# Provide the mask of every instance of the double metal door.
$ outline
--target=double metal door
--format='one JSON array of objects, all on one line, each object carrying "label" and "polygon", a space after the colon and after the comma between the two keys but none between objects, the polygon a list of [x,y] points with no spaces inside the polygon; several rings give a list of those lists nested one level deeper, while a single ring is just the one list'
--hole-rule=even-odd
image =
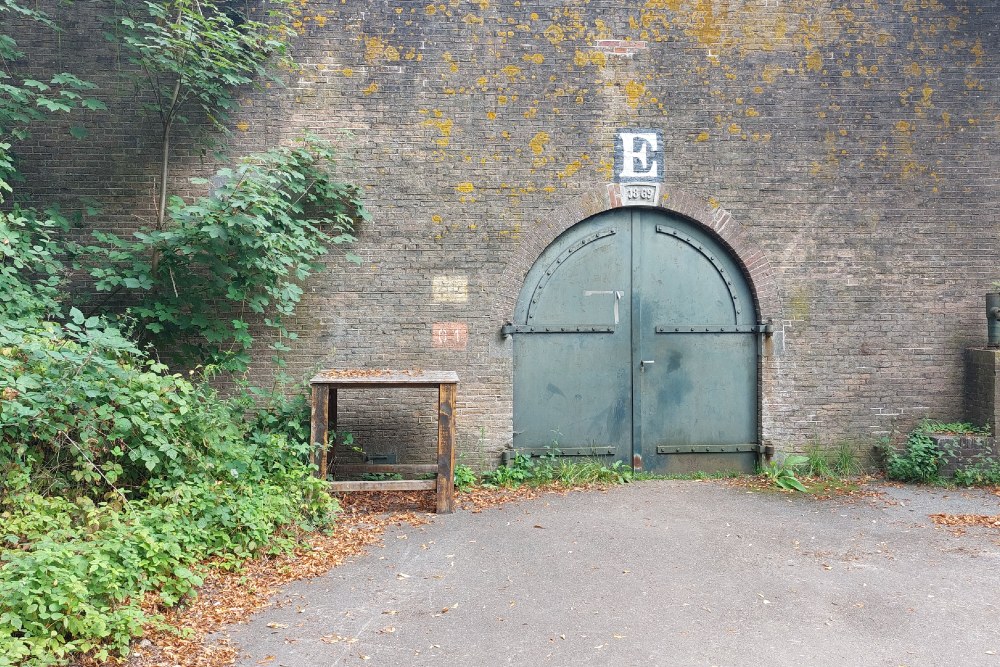
[{"label": "double metal door", "polygon": [[751,292],[738,265],[716,240],[692,223],[654,209],[626,208],[602,214],[574,226],[551,244],[528,273],[509,332],[514,335],[514,448],[535,451],[556,450],[564,456],[583,455],[630,462],[637,469],[665,473],[754,469],[758,439],[757,412],[758,330]]}]

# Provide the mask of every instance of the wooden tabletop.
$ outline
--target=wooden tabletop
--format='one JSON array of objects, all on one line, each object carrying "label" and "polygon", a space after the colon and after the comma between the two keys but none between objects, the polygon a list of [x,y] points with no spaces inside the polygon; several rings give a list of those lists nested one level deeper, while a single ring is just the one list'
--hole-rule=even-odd
[{"label": "wooden tabletop", "polygon": [[348,369],[329,369],[321,371],[310,380],[310,384],[318,384],[348,386],[408,386],[436,385],[445,384],[457,384],[459,380],[455,371],[394,370]]}]

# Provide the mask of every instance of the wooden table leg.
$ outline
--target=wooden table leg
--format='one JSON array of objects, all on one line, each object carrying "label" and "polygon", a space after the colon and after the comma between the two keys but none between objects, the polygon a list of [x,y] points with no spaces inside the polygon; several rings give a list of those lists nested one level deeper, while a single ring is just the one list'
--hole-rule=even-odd
[{"label": "wooden table leg", "polygon": [[310,462],[316,465],[318,469],[316,475],[322,479],[326,479],[326,455],[329,406],[329,386],[319,384],[312,387],[311,426],[311,447]]},{"label": "wooden table leg", "polygon": [[456,384],[439,384],[438,414],[438,464],[436,502],[436,511],[441,514],[454,512],[454,477],[455,457],[454,453],[455,427],[454,417],[457,392]]},{"label": "wooden table leg", "polygon": [[332,434],[327,436],[327,446],[324,452],[324,459],[322,463],[322,468],[325,480],[328,470],[331,479],[335,478],[334,462],[337,446],[337,440],[338,436],[337,427],[337,386],[329,387],[328,408],[328,413],[327,417],[328,425],[328,434]]}]

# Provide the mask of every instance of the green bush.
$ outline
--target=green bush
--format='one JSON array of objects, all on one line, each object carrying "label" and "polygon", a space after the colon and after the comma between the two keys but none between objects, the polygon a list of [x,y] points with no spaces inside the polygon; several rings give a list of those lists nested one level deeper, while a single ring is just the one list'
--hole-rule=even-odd
[{"label": "green bush", "polygon": [[[60,665],[78,653],[92,651],[100,659],[125,650],[147,620],[140,606],[145,595],[155,593],[165,605],[173,605],[201,582],[201,563],[212,558],[232,563],[259,553],[290,548],[295,530],[330,525],[338,507],[306,463],[309,446],[301,425],[303,399],[269,402],[264,409],[247,411],[253,402],[224,400],[198,376],[173,374],[151,360],[114,326],[71,308],[68,322],[46,321],[41,314],[58,314],[58,248],[22,240],[44,237],[46,226],[39,216],[0,215],[16,244],[30,246],[24,254],[0,261],[0,277],[17,296],[0,303],[5,318],[0,325],[0,638],[0,665]],[[52,281],[33,279],[37,274],[52,276]]]},{"label": "green bush", "polygon": [[[181,361],[219,365],[230,370],[246,370],[253,341],[250,319],[255,316],[277,333],[278,339],[270,345],[278,360],[296,335],[285,327],[281,318],[292,315],[302,295],[301,282],[322,266],[320,259],[335,245],[352,243],[354,222],[368,217],[356,188],[333,180],[334,151],[324,142],[309,137],[299,143],[242,159],[236,167],[219,169],[213,180],[219,184],[210,195],[188,202],[176,196],[167,201],[169,224],[163,229],[142,230],[127,239],[108,232],[93,232],[100,245],[87,246],[75,265],[90,272],[97,290],[113,296],[123,292],[133,304],[127,313],[139,323],[144,338]],[[197,185],[208,185],[208,179],[191,179]],[[347,258],[361,262],[350,253]]]},{"label": "green bush", "polygon": [[940,482],[939,463],[948,454],[939,448],[929,434],[933,433],[964,434],[988,434],[989,429],[976,427],[968,423],[960,422],[948,423],[925,419],[909,434],[903,452],[890,449],[886,450],[886,473],[889,478],[904,482],[933,483]]}]

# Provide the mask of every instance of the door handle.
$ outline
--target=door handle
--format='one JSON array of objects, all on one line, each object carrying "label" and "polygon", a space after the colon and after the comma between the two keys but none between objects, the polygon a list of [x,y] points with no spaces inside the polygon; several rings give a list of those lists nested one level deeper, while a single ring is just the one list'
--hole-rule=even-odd
[{"label": "door handle", "polygon": [[641,360],[640,363],[641,370],[644,370],[647,365],[651,365],[655,364],[655,360]]}]

